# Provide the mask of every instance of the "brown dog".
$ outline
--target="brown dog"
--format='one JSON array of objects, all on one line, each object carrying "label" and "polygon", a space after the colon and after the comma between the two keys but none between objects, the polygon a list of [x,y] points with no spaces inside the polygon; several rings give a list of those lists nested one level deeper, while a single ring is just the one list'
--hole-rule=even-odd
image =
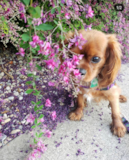
[{"label": "brown dog", "polygon": [[[75,111],[72,111],[69,115],[69,119],[72,120],[79,120],[82,118],[83,114],[83,110],[85,106],[85,101],[93,99],[97,100],[95,101],[99,101],[102,99],[108,100],[110,104],[112,113],[112,120],[111,129],[113,133],[119,137],[121,137],[125,135],[126,129],[121,120],[120,113],[119,105],[119,101],[121,102],[125,102],[126,100],[125,96],[120,95],[120,89],[116,84],[114,81],[116,77],[121,66],[121,52],[120,45],[117,40],[114,34],[106,34],[100,31],[94,30],[80,30],[78,31],[79,35],[81,33],[83,37],[83,38],[88,41],[83,45],[81,50],[76,46],[72,46],[70,50],[78,54],[82,54],[84,55],[78,66],[78,68],[82,76],[82,81],[81,79],[82,86],[80,87],[81,93],[80,92],[77,98],[77,105],[78,105]],[[64,42],[65,44],[70,40],[68,39],[73,38],[74,34],[74,33],[70,32],[65,35],[66,38]]]}]

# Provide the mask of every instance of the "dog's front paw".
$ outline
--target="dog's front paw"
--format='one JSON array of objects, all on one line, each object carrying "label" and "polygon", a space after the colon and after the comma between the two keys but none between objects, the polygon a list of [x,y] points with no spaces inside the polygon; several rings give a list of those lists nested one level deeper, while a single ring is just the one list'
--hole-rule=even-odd
[{"label": "dog's front paw", "polygon": [[119,137],[123,137],[124,136],[126,132],[126,128],[123,124],[122,122],[120,123],[115,125],[111,124],[111,130],[113,134]]},{"label": "dog's front paw", "polygon": [[127,102],[127,98],[125,96],[121,95],[119,97],[119,101],[122,103]]},{"label": "dog's front paw", "polygon": [[68,116],[70,120],[72,120],[76,121],[81,119],[83,115],[83,111],[82,110],[78,111],[79,110],[74,110],[76,111],[71,111],[73,112],[69,113],[69,116]]}]

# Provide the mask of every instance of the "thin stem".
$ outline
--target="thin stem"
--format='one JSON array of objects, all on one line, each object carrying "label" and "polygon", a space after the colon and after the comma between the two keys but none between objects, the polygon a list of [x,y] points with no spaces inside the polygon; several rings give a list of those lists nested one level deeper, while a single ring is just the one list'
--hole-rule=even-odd
[{"label": "thin stem", "polygon": [[32,6],[33,0],[30,0],[30,6]]}]

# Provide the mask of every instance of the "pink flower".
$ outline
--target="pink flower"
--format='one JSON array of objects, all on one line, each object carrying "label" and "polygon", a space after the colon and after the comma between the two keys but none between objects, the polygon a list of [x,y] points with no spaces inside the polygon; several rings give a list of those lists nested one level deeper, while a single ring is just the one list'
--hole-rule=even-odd
[{"label": "pink flower", "polygon": [[4,121],[3,120],[3,117],[0,116],[0,122]]},{"label": "pink flower", "polygon": [[49,87],[50,86],[54,86],[56,84],[53,82],[48,82]]},{"label": "pink flower", "polygon": [[45,43],[41,42],[40,47],[40,51],[39,49],[38,54],[46,55],[50,55],[48,54],[50,53],[52,49],[50,43],[48,42]]},{"label": "pink flower", "polygon": [[33,19],[32,23],[36,26],[37,25],[38,27],[41,23],[42,24],[41,18],[33,18]]},{"label": "pink flower", "polygon": [[51,101],[48,99],[47,98],[45,105],[45,106],[50,107],[51,107]]},{"label": "pink flower", "polygon": [[34,115],[31,113],[30,113],[27,118],[27,122],[33,124],[33,123],[35,119]]},{"label": "pink flower", "polygon": [[75,76],[81,75],[80,74],[80,73],[78,69],[75,69],[73,72]]},{"label": "pink flower", "polygon": [[26,17],[24,13],[21,13],[20,16],[20,18],[24,20],[25,24],[27,21]]},{"label": "pink flower", "polygon": [[16,53],[16,55],[20,54],[23,58],[25,54],[25,52],[23,48],[20,48],[18,53]]},{"label": "pink flower", "polygon": [[39,36],[35,35],[33,37],[33,42],[37,43],[39,40]]},{"label": "pink flower", "polygon": [[90,18],[88,17],[92,18],[94,16],[93,12],[94,12],[91,7],[90,5],[88,8],[88,12],[86,16],[86,18]]},{"label": "pink flower", "polygon": [[51,115],[52,115],[52,119],[55,120],[56,118],[56,111],[53,111]]},{"label": "pink flower", "polygon": [[31,68],[33,66],[33,62],[31,62],[29,64]]},{"label": "pink flower", "polygon": [[44,62],[46,62],[47,67],[52,70],[56,69],[54,68],[59,64],[57,63],[52,59],[48,59],[50,60],[44,60]]},{"label": "pink flower", "polygon": [[72,6],[72,0],[66,0],[67,7],[68,6]]},{"label": "pink flower", "polygon": [[50,50],[51,46],[49,42],[46,42],[45,46],[44,47],[45,50]]},{"label": "pink flower", "polygon": [[35,42],[32,41],[28,43],[33,47],[31,48],[36,48],[37,46]]},{"label": "pink flower", "polygon": [[66,19],[70,19],[70,17],[69,13],[66,13],[65,16]]},{"label": "pink flower", "polygon": [[68,76],[67,78],[66,76],[62,79],[68,84],[69,81]]},{"label": "pink flower", "polygon": [[47,150],[47,149],[43,143],[41,139],[37,144],[37,150],[43,153]]},{"label": "pink flower", "polygon": [[47,129],[44,135],[45,136],[49,138],[51,137],[51,134],[52,132],[48,130]]},{"label": "pink flower", "polygon": [[43,122],[44,122],[44,118],[42,118],[38,121]]}]

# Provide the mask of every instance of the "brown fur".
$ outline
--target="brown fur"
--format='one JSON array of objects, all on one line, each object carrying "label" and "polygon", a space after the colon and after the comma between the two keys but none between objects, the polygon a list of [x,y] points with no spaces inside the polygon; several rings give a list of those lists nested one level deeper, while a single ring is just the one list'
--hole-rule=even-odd
[{"label": "brown fur", "polygon": [[[83,58],[80,62],[78,66],[78,68],[82,68],[86,70],[87,71],[86,75],[82,77],[82,84],[85,85],[86,83],[90,83],[93,78],[98,77],[99,88],[107,87],[108,85],[112,84],[116,77],[121,65],[121,52],[120,45],[117,40],[115,36],[116,35],[109,34],[105,34],[102,32],[95,30],[87,30],[89,31],[81,30],[77,31],[82,34],[83,38],[88,41],[82,46],[82,50],[81,51],[78,47],[72,46],[70,50],[75,53],[78,54],[84,54]],[[82,93],[78,95],[77,100],[78,105],[76,110],[71,112],[68,117],[72,120],[79,120],[82,118],[83,114],[83,110],[85,106],[85,94],[86,96],[90,96],[93,98],[98,102],[102,99],[108,100],[110,104],[112,112],[112,121],[111,130],[116,136],[121,137],[125,135],[126,129],[123,124],[120,117],[119,101],[120,99],[120,102],[125,102],[126,100],[125,96],[120,95],[120,88],[116,85],[108,90],[106,90],[100,91],[93,88],[89,89],[87,89],[80,87],[80,89]],[[64,40],[65,44],[68,43],[69,39],[73,37],[74,33],[70,32],[65,35],[66,39]],[[91,62],[91,58],[95,56],[101,57],[101,61],[98,63],[93,63]],[[62,58],[60,56],[61,60],[62,62]]]}]

